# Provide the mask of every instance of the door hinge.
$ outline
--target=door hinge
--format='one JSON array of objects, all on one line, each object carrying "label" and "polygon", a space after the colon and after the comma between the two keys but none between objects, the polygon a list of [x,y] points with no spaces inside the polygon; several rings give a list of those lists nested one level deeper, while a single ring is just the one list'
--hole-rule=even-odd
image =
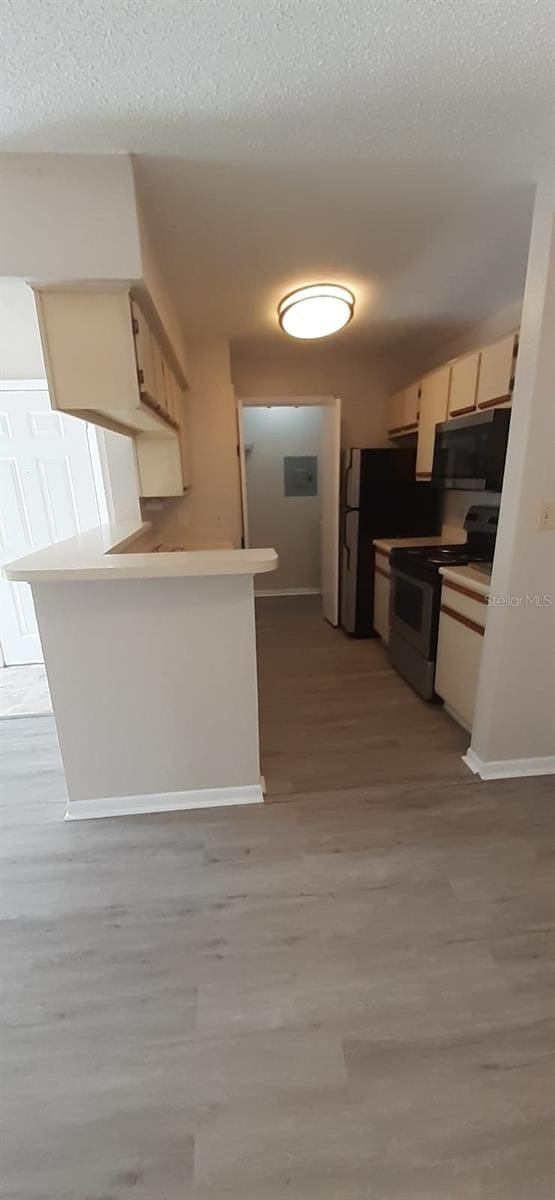
[{"label": "door hinge", "polygon": [[132,330],[134,335],[137,335],[139,332],[139,324],[137,319],[133,317],[132,322]]}]

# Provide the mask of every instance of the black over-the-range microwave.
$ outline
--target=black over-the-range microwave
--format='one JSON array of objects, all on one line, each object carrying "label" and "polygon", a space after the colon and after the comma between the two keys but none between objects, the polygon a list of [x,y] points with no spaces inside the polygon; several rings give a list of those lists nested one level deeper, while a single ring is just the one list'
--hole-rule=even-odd
[{"label": "black over-the-range microwave", "polygon": [[511,410],[507,408],[499,408],[458,418],[438,424],[436,428],[432,474],[432,483],[442,488],[468,490],[501,491],[506,455]]}]

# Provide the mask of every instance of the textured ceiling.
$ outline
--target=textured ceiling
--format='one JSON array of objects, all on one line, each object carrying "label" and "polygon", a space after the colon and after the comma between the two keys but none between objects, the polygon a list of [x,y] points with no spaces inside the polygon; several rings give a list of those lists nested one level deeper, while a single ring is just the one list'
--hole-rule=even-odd
[{"label": "textured ceiling", "polygon": [[290,154],[296,150],[331,156],[497,158],[537,167],[553,147],[553,63],[555,8],[549,0],[329,0],[66,0],[4,0],[5,30],[3,58],[6,148],[71,151],[125,151],[235,160],[237,155]]},{"label": "textured ceiling", "polygon": [[547,0],[254,0],[4,0],[3,149],[21,151],[134,152],[140,200],[164,267],[181,306],[187,330],[217,329],[248,341],[272,330],[274,301],[289,285],[326,275],[354,285],[359,299],[358,317],[342,338],[398,336],[464,321],[514,298],[521,291],[529,227],[532,181],[547,168],[553,156],[555,5]]}]

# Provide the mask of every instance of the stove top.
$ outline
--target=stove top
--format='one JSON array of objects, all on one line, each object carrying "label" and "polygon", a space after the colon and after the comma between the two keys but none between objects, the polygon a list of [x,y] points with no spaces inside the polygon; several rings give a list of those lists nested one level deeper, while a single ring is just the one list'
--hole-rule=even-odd
[{"label": "stove top", "polygon": [[[406,547],[393,549],[390,555],[391,567],[397,567],[407,574],[411,574],[418,577],[439,578],[439,570],[441,566],[456,565],[466,565],[472,562],[476,564],[480,557],[475,548],[468,543],[464,544]],[[484,553],[484,564],[490,561]]]},{"label": "stove top", "polygon": [[469,560],[469,551],[466,545],[456,544],[457,545],[428,546],[405,548],[401,548],[399,556],[413,558],[432,564],[442,565],[451,564],[466,564]]}]

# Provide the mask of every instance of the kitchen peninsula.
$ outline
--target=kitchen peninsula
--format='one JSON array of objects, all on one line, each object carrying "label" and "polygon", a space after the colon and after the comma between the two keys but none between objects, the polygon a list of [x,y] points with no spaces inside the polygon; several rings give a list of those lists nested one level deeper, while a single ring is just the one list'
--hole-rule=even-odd
[{"label": "kitchen peninsula", "polygon": [[74,819],[261,802],[253,575],[277,569],[276,550],[188,549],[158,541],[148,525],[114,525],[97,528],[13,562],[3,570],[9,580],[28,582],[32,588],[68,789],[67,818]]}]

